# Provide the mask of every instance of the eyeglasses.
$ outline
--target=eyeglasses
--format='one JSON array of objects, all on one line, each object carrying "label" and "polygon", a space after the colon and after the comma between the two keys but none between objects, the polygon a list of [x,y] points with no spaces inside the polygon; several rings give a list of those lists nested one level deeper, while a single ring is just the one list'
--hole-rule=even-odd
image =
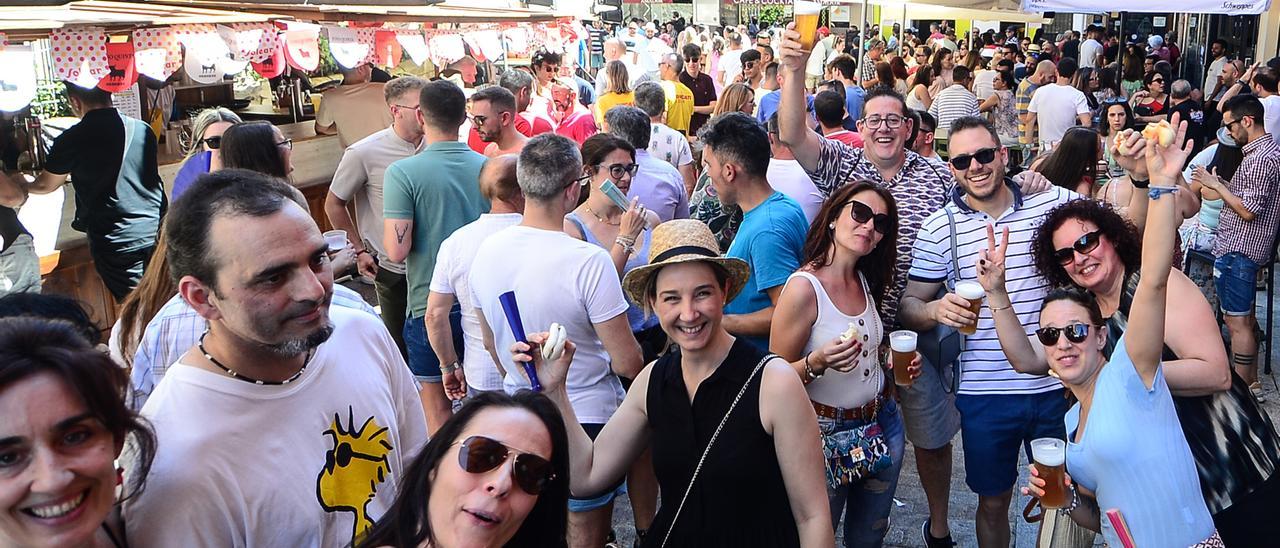
[{"label": "eyeglasses", "polygon": [[203,139],[201,142],[205,144],[209,149],[213,150],[217,150],[220,148],[222,136],[216,136]]},{"label": "eyeglasses", "polygon": [[544,72],[551,73],[555,73],[560,70],[560,66],[556,65],[544,65],[543,68]]},{"label": "eyeglasses", "polygon": [[[1245,119],[1245,116],[1240,118],[1229,122],[1223,121],[1222,126],[1226,128],[1230,132],[1235,124],[1239,123]],[[215,146],[210,148],[216,148]]]},{"label": "eyeglasses", "polygon": [[892,114],[885,116],[876,116],[864,118],[860,122],[870,129],[874,130],[878,129],[883,125],[889,129],[893,130],[901,127],[905,119],[901,116]]},{"label": "eyeglasses", "polygon": [[612,164],[608,166],[601,164],[594,166],[598,169],[605,167],[608,168],[610,176],[615,180],[622,178],[624,174],[634,177],[638,172],[640,165],[633,163],[629,164]]},{"label": "eyeglasses", "polygon": [[758,63],[755,61],[749,61],[743,64],[745,69],[749,69],[754,68],[754,66]]},{"label": "eyeglasses", "polygon": [[521,452],[508,447],[500,442],[483,436],[472,436],[460,442],[461,448],[458,454],[458,463],[463,470],[472,474],[482,474],[493,470],[504,464],[509,456],[514,455],[512,467],[512,476],[515,482],[522,490],[531,495],[537,495],[556,477],[551,462],[534,454]]},{"label": "eyeglasses", "polygon": [[949,161],[954,168],[960,170],[968,170],[973,160],[976,160],[979,164],[984,165],[989,164],[994,161],[999,148],[983,148],[971,154],[964,154],[952,156]]},{"label": "eyeglasses", "polygon": [[883,235],[887,235],[891,228],[892,220],[888,214],[882,213],[875,213],[871,207],[857,200],[853,200],[847,203],[851,204],[850,214],[851,218],[858,224],[864,224],[871,220],[875,231]]},{"label": "eyeglasses", "polygon": [[411,106],[394,104],[390,106],[394,109],[406,109],[414,111],[418,111],[420,109],[420,105]]},{"label": "eyeglasses", "polygon": [[688,58],[683,61],[687,64],[700,64],[700,58]]},{"label": "eyeglasses", "polygon": [[1044,346],[1049,347],[1057,344],[1061,335],[1065,335],[1069,342],[1078,344],[1084,341],[1087,337],[1091,325],[1082,323],[1073,323],[1062,328],[1048,327],[1039,329],[1035,332],[1039,340]]},{"label": "eyeglasses", "polygon": [[590,180],[591,176],[589,175],[584,175],[574,179],[570,181],[569,185],[566,185],[566,188],[571,185],[576,184],[579,186],[586,186]]},{"label": "eyeglasses", "polygon": [[293,146],[292,139],[284,139],[286,140],[276,143],[277,147],[282,147],[288,150],[292,150]]},{"label": "eyeglasses", "polygon": [[1087,254],[1096,249],[1100,242],[1101,235],[1100,231],[1095,230],[1084,234],[1069,247],[1054,251],[1054,257],[1061,265],[1065,266],[1073,262],[1076,253],[1082,254]]}]

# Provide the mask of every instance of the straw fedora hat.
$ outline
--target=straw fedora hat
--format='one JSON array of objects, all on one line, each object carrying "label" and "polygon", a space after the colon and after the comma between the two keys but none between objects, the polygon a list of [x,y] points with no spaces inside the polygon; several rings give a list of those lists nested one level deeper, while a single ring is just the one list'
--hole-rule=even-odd
[{"label": "straw fedora hat", "polygon": [[650,246],[650,263],[636,268],[627,273],[622,283],[624,291],[633,302],[643,303],[644,292],[651,279],[662,267],[673,264],[697,261],[711,262],[724,268],[729,274],[726,301],[730,301],[742,290],[750,276],[750,266],[741,259],[721,256],[717,240],[706,224],[694,219],[678,219],[663,223],[653,229]]}]

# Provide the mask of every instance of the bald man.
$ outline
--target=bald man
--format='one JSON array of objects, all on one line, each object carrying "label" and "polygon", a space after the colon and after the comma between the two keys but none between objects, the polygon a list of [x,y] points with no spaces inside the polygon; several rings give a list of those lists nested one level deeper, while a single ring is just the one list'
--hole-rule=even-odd
[{"label": "bald man", "polygon": [[[608,40],[604,43],[604,52],[605,64],[614,60],[621,60],[627,69],[629,85],[633,90],[638,83],[650,80],[644,71],[636,63],[635,55],[627,52],[627,46],[621,39],[616,37]],[[604,95],[607,82],[606,70],[599,70],[595,76],[596,97]]]},{"label": "bald man", "polygon": [[1056,66],[1052,61],[1044,60],[1037,64],[1034,73],[1027,77],[1019,84],[1016,94],[1016,107],[1018,111],[1020,144],[1024,154],[1022,165],[1029,165],[1032,158],[1031,149],[1038,143],[1038,131],[1033,127],[1028,131],[1027,124],[1030,120],[1029,106],[1033,95],[1038,88],[1051,82],[1056,79]]}]

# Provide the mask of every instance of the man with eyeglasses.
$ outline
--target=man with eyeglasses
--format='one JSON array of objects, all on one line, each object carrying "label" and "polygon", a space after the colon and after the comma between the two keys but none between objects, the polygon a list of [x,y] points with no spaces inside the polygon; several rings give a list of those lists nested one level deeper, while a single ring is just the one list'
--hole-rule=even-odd
[{"label": "man with eyeglasses", "polygon": [[[978,544],[985,548],[1010,546],[1008,512],[1018,471],[1018,451],[1033,439],[1047,437],[1065,438],[1063,417],[1068,408],[1060,381],[1049,376],[1017,373],[1001,350],[989,307],[976,314],[970,311],[967,300],[951,292],[934,300],[943,285],[972,279],[981,251],[987,249],[986,228],[993,224],[997,232],[1008,230],[1007,289],[1026,335],[1031,336],[1037,327],[1036,316],[1048,285],[1031,261],[1031,242],[1035,229],[1051,209],[1082,196],[1058,186],[1034,195],[1025,195],[1015,182],[1006,178],[1007,154],[992,123],[978,116],[956,119],[951,128],[949,167],[957,183],[944,207],[932,213],[922,225],[911,255],[911,269],[898,316],[904,327],[923,333],[942,325],[958,329],[977,324],[976,334],[966,336],[955,374],[959,381],[954,400],[960,415],[967,485],[979,496],[976,523]],[[953,245],[957,252],[958,272],[951,262]],[[951,218],[955,236],[952,241]]]},{"label": "man with eyeglasses", "polygon": [[693,136],[697,135],[699,130],[707,121],[714,110],[717,99],[717,95],[714,82],[710,76],[702,71],[703,66],[702,50],[697,44],[686,44],[682,51],[684,63],[684,70],[679,77],[679,81],[692,91],[694,104],[689,127],[688,135]]},{"label": "man with eyeglasses", "polygon": [[[576,207],[588,177],[585,173],[578,145],[562,136],[547,134],[532,139],[521,152],[517,165],[517,182],[524,196],[524,214],[520,223],[492,234],[477,249],[468,278],[473,305],[477,308],[485,344],[505,372],[503,385],[508,394],[531,386],[530,379],[508,351],[516,341],[498,297],[513,291],[526,332],[543,331],[554,322],[562,325],[577,348],[566,382],[569,400],[579,421],[592,439],[598,435],[625,396],[619,377],[634,378],[643,367],[641,350],[632,333],[626,313],[628,305],[622,294],[620,278],[610,256],[602,247],[569,236],[564,230],[565,216]],[[575,493],[569,502],[569,547],[596,548],[603,546],[609,529],[613,499],[624,491],[621,481],[602,493]]]},{"label": "man with eyeglasses", "polygon": [[1280,137],[1280,73],[1259,63],[1247,69],[1238,82],[1244,85],[1236,85],[1223,95],[1222,103],[1226,104],[1232,98],[1246,89],[1250,89],[1263,105],[1264,109],[1263,124],[1267,133],[1274,138]]},{"label": "man with eyeglasses", "polygon": [[[481,194],[477,183],[485,158],[457,140],[459,129],[466,117],[466,99],[461,89],[451,82],[442,80],[427,83],[420,89],[417,119],[424,131],[425,147],[418,154],[392,163],[384,174],[384,224],[383,241],[390,260],[407,262],[409,307],[403,333],[411,371],[423,385],[420,395],[426,414],[429,433],[436,431],[451,415],[450,405],[441,385],[443,375],[458,364],[440,364],[427,339],[425,317],[430,284],[440,243],[460,227],[473,221],[488,210],[488,202]],[[458,356],[462,353],[460,308],[450,313]]]},{"label": "man with eyeglasses", "polygon": [[529,139],[515,129],[515,122],[517,118],[515,98],[508,90],[499,86],[490,86],[475,93],[471,99],[471,118],[472,126],[478,133],[481,139],[488,144],[483,153],[486,157],[492,158],[508,154],[517,154]]},{"label": "man with eyeglasses", "polygon": [[665,93],[665,124],[683,135],[688,135],[691,119],[694,112],[694,99],[692,90],[680,81],[680,75],[683,69],[683,65],[680,54],[674,52],[663,56],[659,63],[659,84]]},{"label": "man with eyeglasses", "polygon": [[[393,119],[391,126],[358,141],[347,148],[338,164],[325,200],[324,210],[333,227],[356,237],[349,238],[356,253],[358,270],[362,275],[373,279],[382,319],[403,357],[407,356],[403,336],[407,308],[408,290],[405,262],[390,259],[383,242],[385,220],[383,216],[384,174],[392,163],[416,154],[421,148],[423,141],[423,130],[418,118],[420,92],[426,81],[406,75],[389,81],[384,88],[387,105]],[[358,224],[351,219],[348,206],[354,199]]]}]

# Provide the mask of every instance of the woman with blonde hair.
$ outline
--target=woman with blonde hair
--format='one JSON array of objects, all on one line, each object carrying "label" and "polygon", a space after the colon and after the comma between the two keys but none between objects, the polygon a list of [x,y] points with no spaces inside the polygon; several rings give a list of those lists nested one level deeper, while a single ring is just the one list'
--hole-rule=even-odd
[{"label": "woman with blonde hair", "polygon": [[223,168],[219,151],[223,132],[232,125],[242,121],[237,114],[225,108],[215,107],[201,111],[193,118],[190,142],[184,148],[184,161],[174,181],[171,200],[177,199],[198,176]]},{"label": "woman with blonde hair", "polygon": [[623,62],[616,60],[607,63],[605,69],[606,73],[605,90],[597,101],[595,116],[597,125],[603,127],[605,113],[612,108],[619,105],[634,105],[634,92],[630,89],[628,69]]},{"label": "woman with blonde hair", "polygon": [[754,115],[755,103],[754,96],[754,92],[748,85],[740,83],[736,83],[726,87],[717,102],[712,115],[713,118],[723,113],[736,112],[741,112],[748,115]]}]

